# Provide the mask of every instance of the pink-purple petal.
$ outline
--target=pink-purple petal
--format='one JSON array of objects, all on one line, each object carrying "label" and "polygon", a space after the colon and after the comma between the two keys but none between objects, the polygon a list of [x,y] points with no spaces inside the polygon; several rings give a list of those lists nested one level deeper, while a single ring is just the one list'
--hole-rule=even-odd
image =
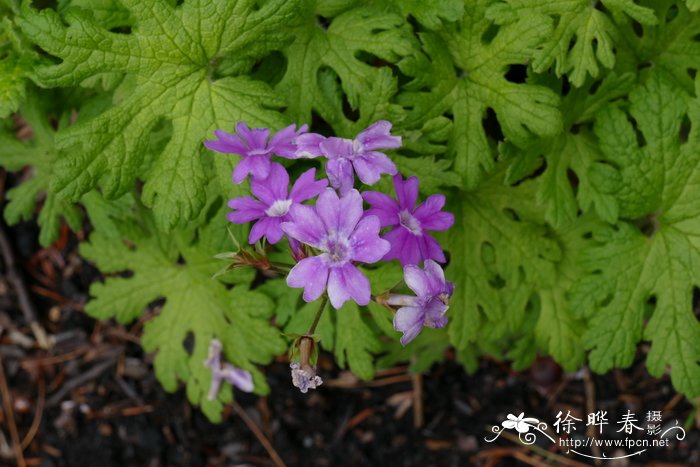
[{"label": "pink-purple petal", "polygon": [[251,129],[243,122],[239,122],[236,127],[236,132],[242,140],[246,142],[248,146],[251,150],[263,150],[267,148],[267,142],[270,132],[268,128],[257,128]]},{"label": "pink-purple petal", "polygon": [[272,163],[271,163],[269,155],[263,155],[259,156],[250,156],[245,159],[250,161],[250,172],[254,179],[264,180],[270,175]]},{"label": "pink-purple petal", "polygon": [[328,180],[324,179],[316,181],[315,178],[316,168],[312,168],[301,174],[292,187],[290,194],[290,198],[297,204],[317,196],[328,186]]},{"label": "pink-purple petal", "polygon": [[317,214],[315,208],[305,205],[291,205],[289,216],[290,221],[281,223],[281,229],[289,236],[301,242],[317,248],[320,246],[320,241],[326,232],[323,223]]},{"label": "pink-purple petal", "polygon": [[446,281],[445,280],[444,272],[440,265],[433,260],[429,259],[424,262],[424,269],[426,277],[428,281],[429,288],[433,294],[438,294],[443,292],[444,285]]},{"label": "pink-purple petal", "polygon": [[340,207],[340,200],[334,189],[327,188],[318,197],[316,205],[316,212],[323,222],[325,232],[335,231],[339,231],[339,220],[344,214]]},{"label": "pink-purple petal", "polygon": [[329,270],[323,258],[319,256],[314,256],[302,260],[291,269],[287,277],[287,285],[294,288],[304,288],[303,299],[307,302],[311,302],[319,298],[325,289],[328,281]]},{"label": "pink-purple petal", "polygon": [[423,260],[432,259],[440,263],[446,262],[443,249],[437,241],[430,235],[425,232],[422,236],[422,244]]},{"label": "pink-purple petal", "polygon": [[350,244],[352,251],[352,260],[368,263],[373,263],[379,261],[389,251],[391,246],[389,242],[379,237],[380,224],[378,218],[374,216],[369,216],[360,220],[350,238]]},{"label": "pink-purple petal", "polygon": [[276,163],[272,163],[270,169],[269,175],[265,179],[254,178],[251,182],[251,191],[257,198],[266,203],[268,207],[278,200],[282,200],[287,199],[287,195],[289,180],[289,176],[285,168],[280,164]]},{"label": "pink-purple petal", "polygon": [[378,217],[380,221],[381,227],[386,227],[396,225],[399,223],[399,211],[398,206],[395,200],[386,194],[378,192],[364,192],[362,195],[364,200],[372,207],[365,212],[365,216],[374,215]]},{"label": "pink-purple petal", "polygon": [[408,265],[404,267],[404,279],[407,286],[419,297],[421,297],[429,295],[431,291],[429,282],[424,271],[415,265]]},{"label": "pink-purple petal", "polygon": [[439,231],[449,230],[454,223],[454,215],[449,212],[440,211],[427,216],[421,216],[422,218],[417,217],[420,222],[421,226],[424,230]]},{"label": "pink-purple petal", "polygon": [[354,175],[352,163],[348,159],[343,158],[330,160],[326,163],[326,172],[331,186],[338,189],[342,195],[352,189],[354,184]]},{"label": "pink-purple petal", "polygon": [[399,309],[394,317],[394,328],[398,331],[404,333],[400,340],[401,344],[405,346],[415,338],[421,331],[423,327],[423,315],[422,310],[418,307],[404,307]]},{"label": "pink-purple petal", "polygon": [[351,298],[359,305],[365,306],[369,303],[371,293],[369,280],[350,262],[341,267],[331,268],[328,279],[328,293],[329,299],[334,308],[339,309],[347,300]]},{"label": "pink-purple petal", "polygon": [[382,120],[374,123],[357,135],[356,140],[360,142],[366,150],[387,149],[397,148],[401,146],[401,137],[389,135],[392,127],[392,123]]},{"label": "pink-purple petal", "polygon": [[436,194],[428,197],[421,205],[416,208],[414,212],[414,216],[420,220],[427,219],[431,216],[438,212],[444,207],[446,200],[445,196],[441,194]]},{"label": "pink-purple petal", "polygon": [[335,137],[329,137],[319,143],[319,147],[323,155],[324,155],[330,160],[342,158],[352,158],[354,154],[353,141],[348,139]]},{"label": "pink-purple petal", "polygon": [[398,204],[401,210],[407,209],[411,212],[414,208],[418,197],[419,185],[418,178],[414,176],[410,177],[403,182],[401,175],[398,174],[393,177],[393,181],[398,200]]},{"label": "pink-purple petal", "polygon": [[358,223],[363,216],[363,202],[362,197],[356,189],[352,189],[339,199],[339,214],[338,218],[337,231],[346,236],[350,235],[356,227]]},{"label": "pink-purple petal", "polygon": [[296,139],[296,147],[295,158],[314,158],[322,155],[322,151],[320,148],[320,143],[326,140],[325,136],[313,133],[308,133],[300,135]]},{"label": "pink-purple petal", "polygon": [[232,385],[245,392],[252,392],[254,388],[253,379],[251,373],[245,370],[235,367],[228,363],[224,363],[220,373],[222,378]]},{"label": "pink-purple petal", "polygon": [[388,261],[394,259],[399,259],[402,265],[411,264],[417,264],[420,260],[420,255],[414,235],[402,227],[397,227],[384,234],[382,238],[388,241],[391,246],[389,252],[384,256],[383,260]]},{"label": "pink-purple petal", "polygon": [[239,161],[234,169],[232,178],[233,178],[234,183],[239,184],[244,181],[252,169],[253,162],[251,157],[244,157]]},{"label": "pink-purple petal", "polygon": [[254,224],[250,231],[249,238],[249,243],[253,244],[259,240],[264,236],[270,244],[275,244],[281,239],[284,234],[280,227],[281,222],[281,218],[273,218],[265,217]]},{"label": "pink-purple petal", "polygon": [[368,152],[361,156],[353,158],[353,166],[360,180],[367,185],[372,185],[379,181],[382,174],[388,174],[393,175],[397,173],[397,169],[394,163],[384,154],[376,152]]}]

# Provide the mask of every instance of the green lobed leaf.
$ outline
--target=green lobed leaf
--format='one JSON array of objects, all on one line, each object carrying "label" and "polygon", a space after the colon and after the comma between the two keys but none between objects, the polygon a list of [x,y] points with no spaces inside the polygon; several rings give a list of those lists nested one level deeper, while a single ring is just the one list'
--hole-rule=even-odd
[{"label": "green lobed leaf", "polygon": [[337,332],[334,352],[338,365],[342,367],[349,367],[352,372],[363,380],[371,380],[374,374],[374,358],[372,354],[381,350],[380,343],[374,331],[363,319],[360,308],[353,302],[349,300],[340,310],[335,311]]},{"label": "green lobed leaf", "polygon": [[155,317],[146,322],[142,339],[143,349],[156,353],[154,364],[157,377],[167,391],[176,391],[179,381],[185,382],[189,401],[200,406],[210,420],[220,421],[223,404],[231,400],[230,386],[220,392],[217,399],[209,402],[207,395],[211,381],[211,371],[203,365],[211,340],[216,337],[222,342],[226,360],[253,373],[256,394],[265,394],[270,390],[262,373],[255,365],[269,363],[272,357],[285,351],[286,346],[278,331],[269,324],[275,305],[266,295],[248,289],[249,275],[231,289],[212,277],[219,265],[212,256],[226,236],[223,212],[217,211],[211,222],[205,224],[206,218],[171,236],[156,234],[154,220],[138,201],[127,195],[119,201],[119,205],[105,210],[105,201],[95,194],[90,194],[85,201],[95,228],[88,243],[81,245],[81,254],[94,262],[105,273],[131,272],[129,277],[112,276],[92,285],[90,291],[92,298],[86,307],[86,313],[99,319],[115,318],[121,322],[130,322],[143,314],[147,306],[159,300],[165,300]]},{"label": "green lobed leaf", "polygon": [[561,129],[561,116],[557,108],[558,98],[552,91],[542,86],[510,82],[505,76],[511,66],[528,63],[539,43],[551,30],[551,21],[543,17],[517,21],[501,28],[487,41],[493,24],[486,16],[486,10],[492,2],[486,0],[466,3],[465,15],[460,23],[439,33],[420,33],[424,53],[411,55],[398,63],[401,71],[414,79],[407,86],[407,91],[400,94],[398,100],[409,112],[403,128],[419,128],[425,121],[442,116],[451,116],[453,127],[448,140],[450,152],[455,154],[455,170],[462,177],[467,188],[473,188],[495,167],[491,144],[482,124],[489,108],[494,111],[501,129],[507,139],[517,145],[526,145],[534,135],[553,136]]},{"label": "green lobed leaf", "polygon": [[617,49],[618,69],[644,76],[652,71],[656,72],[660,71],[675,84],[690,93],[694,92],[694,77],[700,68],[700,42],[697,37],[700,32],[700,22],[696,13],[688,11],[684,3],[672,0],[641,0],[642,4],[649,8],[653,8],[658,19],[658,24],[645,24],[639,25],[628,21],[621,30],[623,40],[618,43]]},{"label": "green lobed leaf", "polygon": [[[364,6],[344,11],[332,18],[326,18],[330,23],[327,27],[319,21],[316,9],[324,7],[311,0],[305,0],[303,4],[297,25],[293,32],[296,39],[283,50],[287,60],[286,73],[275,88],[283,95],[287,96],[287,114],[292,120],[300,123],[311,122],[312,112],[316,111],[330,124],[338,136],[351,136],[374,121],[390,116],[396,116],[398,109],[388,103],[397,90],[396,79],[388,68],[370,63],[372,59],[395,64],[401,57],[415,52],[416,44],[404,20],[401,15],[382,11],[371,6]],[[347,99],[348,106],[359,111],[360,119],[356,122],[350,121],[343,115],[343,99]]]},{"label": "green lobed leaf", "polygon": [[11,189],[7,193],[8,204],[4,208],[3,215],[8,224],[13,225],[23,220],[29,220],[34,216],[37,203],[42,200],[38,220],[40,228],[39,243],[43,246],[48,246],[58,238],[62,218],[65,220],[72,230],[79,230],[82,226],[82,215],[76,207],[47,190],[55,172],[56,151],[54,143],[55,131],[49,123],[49,107],[50,95],[33,90],[20,110],[20,114],[31,130],[32,138],[28,141],[20,141],[15,134],[0,133],[0,165],[9,171],[21,171],[24,167],[31,166],[28,176],[20,185]]},{"label": "green lobed leaf", "polygon": [[[114,107],[61,133],[56,140],[62,152],[52,189],[75,201],[99,182],[106,197],[116,198],[131,189],[137,176],[145,179],[144,202],[153,209],[159,226],[167,231],[180,222],[194,217],[204,205],[205,172],[202,163],[202,140],[210,136],[215,128],[232,129],[236,121],[243,120],[254,126],[281,127],[284,122],[280,114],[270,109],[281,106],[282,102],[266,84],[243,76],[211,80],[212,64],[224,55],[260,56],[281,45],[285,35],[282,28],[294,10],[296,2],[272,1],[257,10],[249,0],[226,2],[211,0],[188,1],[177,7],[164,0],[123,1],[133,21],[130,34],[114,33],[97,24],[92,16],[79,9],[69,10],[65,16],[67,28],[57,13],[49,9],[38,12],[26,6],[18,22],[27,36],[32,37],[41,48],[62,60],[59,64],[36,68],[36,79],[42,86],[65,86],[77,84],[89,77],[108,72],[125,73],[134,83],[133,91]],[[173,130],[171,140],[156,158],[147,174],[141,174],[148,135],[162,118],[172,123]]]},{"label": "green lobed leaf", "polygon": [[[535,21],[539,15],[556,19],[556,24],[553,33],[543,37],[541,46],[535,55],[532,65],[536,72],[543,72],[553,65],[557,76],[567,75],[570,82],[575,86],[582,86],[587,76],[598,77],[600,73],[599,64],[611,70],[615,63],[615,46],[619,39],[619,32],[616,19],[627,16],[644,25],[655,25],[657,20],[653,10],[639,5],[632,0],[603,0],[599,2],[591,2],[587,0],[565,0],[556,2],[545,0],[507,0],[496,4],[487,12],[487,16],[502,25],[514,21]],[[601,5],[607,10],[602,10]]]},{"label": "green lobed leaf", "polygon": [[[651,348],[647,356],[647,365],[652,375],[659,376],[669,367],[674,386],[692,398],[700,393],[700,323],[693,313],[693,289],[699,285],[700,247],[697,240],[700,229],[700,213],[697,202],[700,171],[700,104],[697,99],[690,99],[660,70],[631,93],[629,114],[614,106],[602,111],[596,121],[596,131],[606,158],[618,168],[620,175],[616,195],[620,202],[622,216],[635,222],[624,222],[596,231],[593,243],[582,251],[580,260],[586,275],[579,279],[572,292],[572,305],[579,314],[590,318],[589,328],[584,335],[584,343],[590,351],[589,359],[593,370],[604,372],[615,366],[626,366],[632,363],[638,342],[643,339],[651,341]],[[678,138],[686,115],[691,125],[687,141]],[[629,118],[635,121],[644,141],[641,147]],[[645,323],[648,306],[652,309],[650,319]]]},{"label": "green lobed leaf", "polygon": [[452,343],[459,349],[464,349],[477,340],[481,345],[497,341],[507,334],[512,334],[523,321],[528,300],[537,289],[553,287],[556,279],[556,264],[561,258],[561,247],[548,236],[539,210],[533,209],[529,200],[534,197],[535,184],[526,182],[514,188],[501,185],[502,173],[496,173],[481,185],[478,191],[462,194],[454,199],[452,209],[455,214],[456,224],[448,235],[447,244],[452,260],[445,273],[455,284],[455,293],[448,312],[450,323],[449,335]]}]

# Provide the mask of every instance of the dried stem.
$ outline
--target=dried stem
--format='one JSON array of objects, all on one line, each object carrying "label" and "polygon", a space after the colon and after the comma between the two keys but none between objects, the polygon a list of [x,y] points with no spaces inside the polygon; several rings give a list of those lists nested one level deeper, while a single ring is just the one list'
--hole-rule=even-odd
[{"label": "dried stem", "polygon": [[45,403],[45,398],[46,386],[43,374],[41,374],[39,380],[37,402],[33,420],[29,430],[22,441],[21,446],[24,451],[31,443],[36,435],[40,426],[43,414]]},{"label": "dried stem", "polygon": [[7,279],[11,282],[16,293],[19,304],[26,321],[30,326],[38,344],[42,348],[47,349],[49,346],[48,339],[45,331],[36,318],[37,315],[20,273],[17,269],[15,260],[10,243],[0,223],[0,250],[5,263]]},{"label": "dried stem", "polygon": [[8,427],[15,454],[16,462],[19,467],[26,467],[26,463],[24,457],[22,448],[18,433],[14,415],[13,404],[5,375],[3,358],[0,352],[0,390],[2,394],[3,404]]},{"label": "dried stem", "polygon": [[286,467],[284,462],[274,448],[269,440],[257,425],[237,402],[233,401],[232,406],[234,410],[241,418],[248,427],[253,433],[266,451],[276,467]]}]

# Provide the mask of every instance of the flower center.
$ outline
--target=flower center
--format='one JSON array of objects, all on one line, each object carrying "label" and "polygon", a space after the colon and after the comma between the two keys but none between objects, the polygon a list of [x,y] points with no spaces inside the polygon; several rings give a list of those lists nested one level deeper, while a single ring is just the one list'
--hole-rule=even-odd
[{"label": "flower center", "polygon": [[252,149],[247,152],[248,156],[255,156],[268,155],[270,151],[266,148],[262,148],[264,149]]},{"label": "flower center", "polygon": [[289,211],[292,201],[291,199],[286,199],[282,200],[277,200],[265,210],[265,214],[269,217],[278,217],[285,216]]},{"label": "flower center", "polygon": [[421,235],[422,231],[420,223],[408,210],[402,210],[399,214],[399,221],[401,225],[415,235]]},{"label": "flower center", "polygon": [[335,265],[341,265],[350,260],[350,247],[347,239],[340,237],[336,234],[331,233],[326,238],[322,245],[322,249],[327,252],[330,262]]},{"label": "flower center", "polygon": [[364,149],[363,145],[360,141],[356,140],[352,140],[352,146],[353,152],[351,156],[350,157],[351,160],[357,157],[364,155]]}]

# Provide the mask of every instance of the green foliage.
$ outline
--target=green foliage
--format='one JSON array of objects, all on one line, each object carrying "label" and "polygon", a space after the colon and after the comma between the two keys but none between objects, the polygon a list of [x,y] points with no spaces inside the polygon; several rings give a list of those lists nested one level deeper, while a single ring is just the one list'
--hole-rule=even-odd
[{"label": "green foliage", "polygon": [[632,0],[603,0],[599,2],[592,2],[588,0],[567,0],[554,2],[545,0],[506,0],[503,4],[494,5],[487,15],[498,24],[506,24],[513,21],[522,20],[531,21],[540,15],[553,18],[556,22],[554,29],[534,55],[532,65],[535,72],[542,72],[554,65],[557,76],[567,75],[570,82],[576,86],[581,86],[588,75],[594,78],[599,76],[599,63],[606,68],[612,68],[615,63],[614,47],[619,35],[617,23],[623,21],[628,17],[645,26],[657,24],[657,18],[652,10],[638,5]]},{"label": "green foliage", "polygon": [[18,21],[25,35],[36,38],[37,44],[48,53],[61,59],[61,63],[42,65],[35,70],[36,81],[43,86],[71,86],[102,73],[125,73],[123,100],[96,117],[63,132],[56,141],[62,151],[53,190],[75,201],[99,182],[103,193],[109,198],[117,198],[131,189],[144,164],[144,156],[149,134],[162,118],[172,123],[172,136],[162,152],[156,156],[145,176],[144,202],[153,209],[159,226],[166,232],[181,221],[191,219],[205,204],[204,189],[206,178],[201,156],[203,139],[219,127],[232,128],[237,121],[244,120],[253,125],[281,126],[283,119],[270,109],[283,104],[264,83],[242,76],[228,76],[212,81],[217,62],[229,54],[257,58],[279,46],[285,37],[280,28],[288,19],[295,7],[294,2],[279,1],[266,3],[262,9],[254,10],[252,1],[242,1],[218,3],[208,0],[188,2],[177,8],[164,0],[131,1],[123,0],[133,20],[130,34],[115,33],[99,25],[93,16],[78,8],[69,10],[65,16],[67,28],[57,13],[48,9],[37,12],[27,7]]},{"label": "green foliage", "polygon": [[[8,132],[0,134],[0,165],[11,171],[18,171],[26,167],[31,167],[31,173],[23,183],[7,192],[8,202],[4,209],[4,218],[11,225],[23,220],[28,220],[33,217],[38,199],[43,197],[41,210],[37,221],[40,227],[39,243],[43,246],[48,246],[57,239],[62,217],[73,230],[81,229],[82,217],[77,208],[52,192],[46,192],[54,173],[54,164],[57,157],[54,142],[55,131],[50,125],[46,100],[49,95],[30,94],[21,111],[27,126],[26,130],[31,130],[32,137],[30,141],[22,142]],[[59,122],[59,127],[66,126],[68,116],[63,115]]]},{"label": "green foliage", "polygon": [[505,76],[510,66],[525,63],[532,55],[538,45],[551,31],[551,22],[540,16],[515,21],[508,27],[492,31],[493,24],[485,14],[490,1],[481,0],[467,3],[463,20],[439,33],[420,33],[423,51],[408,57],[399,63],[402,72],[413,78],[398,99],[409,111],[404,125],[410,128],[419,127],[427,121],[447,114],[452,116],[453,124],[448,141],[451,152],[455,152],[455,170],[463,178],[466,188],[474,188],[495,165],[488,137],[481,123],[490,108],[494,111],[504,135],[515,144],[524,145],[534,136],[552,136],[560,130],[561,116],[557,108],[558,98],[552,91],[542,86],[509,82]]},{"label": "green foliage", "polygon": [[217,338],[222,342],[226,358],[236,366],[252,372],[257,393],[266,394],[269,390],[264,376],[255,365],[268,363],[273,356],[284,352],[286,348],[280,334],[268,321],[275,305],[265,294],[249,290],[250,274],[239,275],[232,289],[211,278],[219,265],[212,255],[226,245],[227,235],[221,209],[214,204],[210,206],[213,217],[206,223],[198,222],[170,237],[158,236],[153,216],[129,195],[109,204],[97,194],[89,194],[84,201],[95,229],[88,242],[81,246],[81,255],[94,262],[103,272],[112,274],[129,272],[129,276],[112,275],[90,287],[92,298],[85,311],[98,318],[114,318],[127,324],[140,316],[148,305],[163,299],[156,316],[145,324],[142,340],[145,351],[157,351],[154,363],[156,374],[166,390],[175,391],[179,379],[186,383],[188,397],[192,403],[200,405],[210,419],[219,420],[222,404],[231,400],[231,389],[223,390],[213,402],[206,399],[211,380],[211,372],[204,365],[211,339]]},{"label": "green foliage", "polygon": [[[248,227],[228,224],[224,200],[249,194],[248,184],[233,185],[229,176],[239,157],[212,153],[201,146],[218,129],[231,131],[237,121],[277,129],[290,123],[309,123],[314,131],[350,137],[377,119],[390,119],[404,143],[393,158],[403,176],[419,175],[422,196],[443,191],[456,218],[455,226],[438,237],[448,254],[447,276],[456,286],[446,329],[427,329],[407,347],[400,346],[391,311],[375,303],[324,312],[315,331],[322,349],[363,379],[371,379],[376,369],[409,360],[413,371],[426,371],[452,347],[467,369],[474,370],[482,353],[511,361],[515,369],[526,369],[538,355],[550,356],[570,372],[587,363],[597,372],[628,365],[641,353],[639,342],[650,342],[645,360],[652,375],[669,372],[676,389],[689,396],[700,395],[700,325],[696,316],[700,263],[700,168],[700,3],[694,0],[569,0],[383,1],[325,0],[184,0],[62,0],[56,10],[0,0],[0,165],[15,173],[3,216],[11,224],[38,214],[43,246],[53,242],[63,219],[74,231],[88,221],[93,232],[80,249],[107,277],[92,286],[88,314],[130,322],[151,311],[142,336],[145,350],[154,351],[157,378],[171,391],[184,382],[190,400],[215,421],[232,395],[228,385],[213,402],[205,398],[212,377],[203,364],[211,338],[220,338],[227,361],[253,372],[257,392],[268,391],[260,366],[289,351],[290,336],[306,333],[319,305],[307,302],[278,275],[267,277],[240,268],[213,278],[225,265],[213,255],[234,250],[227,228],[243,244]],[[401,285],[402,268],[396,262],[364,268],[376,297]],[[286,161],[296,174],[317,161]],[[388,176],[372,189],[394,193]],[[30,138],[17,136],[23,121],[34,131]],[[286,252],[273,255],[274,261],[291,261]]]},{"label": "green foliage", "polygon": [[[635,121],[645,143],[639,146],[635,131],[624,111],[615,106],[609,107],[598,115],[595,128],[605,155],[619,170],[616,196],[620,203],[620,215],[634,222],[622,222],[597,231],[592,245],[581,258],[586,274],[574,290],[572,305],[580,314],[592,318],[584,337],[585,346],[591,349],[590,360],[592,368],[604,372],[613,367],[629,365],[634,357],[636,344],[643,338],[652,344],[647,360],[650,373],[660,376],[669,365],[674,384],[679,390],[692,395],[700,394],[700,324],[693,313],[693,289],[699,285],[700,252],[697,237],[700,226],[700,210],[697,205],[700,152],[700,102],[685,95],[658,72],[630,93],[629,115]],[[652,303],[651,316],[646,316],[646,303]],[[684,116],[688,116],[690,128],[682,127]],[[687,142],[678,136],[687,130]]]}]

